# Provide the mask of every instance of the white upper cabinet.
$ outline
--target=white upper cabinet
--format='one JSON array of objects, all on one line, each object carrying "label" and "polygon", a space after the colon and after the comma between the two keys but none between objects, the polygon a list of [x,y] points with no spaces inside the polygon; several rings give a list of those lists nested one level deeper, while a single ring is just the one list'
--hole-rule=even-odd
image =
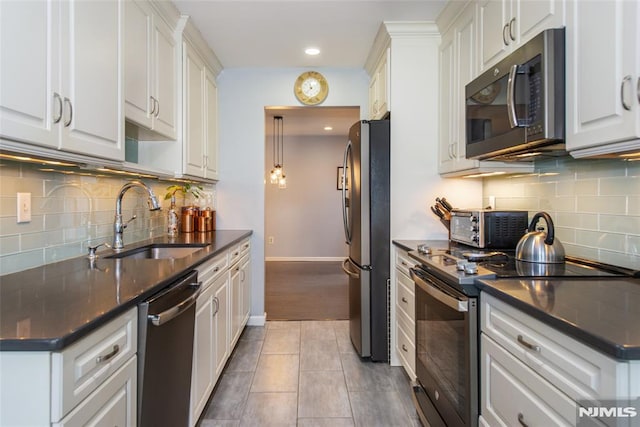
[{"label": "white upper cabinet", "polygon": [[125,87],[125,111],[126,119],[154,132],[167,139],[174,140],[177,134],[177,113],[178,109],[177,96],[177,45],[171,28],[146,0],[132,0],[126,2]]},{"label": "white upper cabinet", "polygon": [[564,26],[564,0],[478,0],[479,28],[479,41],[478,45],[480,72],[504,58],[505,55],[546,29]]},{"label": "white upper cabinet", "polygon": [[205,76],[206,70],[204,61],[188,42],[183,42],[183,73],[184,77],[183,90],[183,117],[184,129],[183,133],[184,169],[185,174],[203,177],[205,161],[205,119],[204,115],[205,83]]},{"label": "white upper cabinet", "polygon": [[124,158],[123,88],[122,81],[122,3],[118,1],[16,2],[1,2],[0,16],[2,31],[1,61],[2,65],[2,92],[0,96],[1,120],[1,134],[3,138],[40,145],[93,156],[119,160]]},{"label": "white upper cabinet", "polygon": [[382,119],[389,111],[389,91],[390,87],[389,83],[390,69],[390,49],[388,46],[384,51],[371,77],[369,88],[369,118],[373,120],[378,119]]},{"label": "white upper cabinet", "polygon": [[637,1],[573,1],[568,1],[567,41],[567,149],[576,157],[626,152],[640,149],[640,62],[640,7]]},{"label": "white upper cabinet", "polygon": [[466,106],[465,87],[477,74],[478,61],[477,24],[477,3],[472,1],[467,3],[462,10],[457,13],[450,23],[438,23],[447,28],[441,39],[439,56],[440,76],[440,82],[439,103],[440,107],[439,125],[439,157],[438,170],[440,174],[446,177],[453,177],[465,175],[503,171],[508,172],[525,172],[533,169],[532,164],[522,163],[509,163],[493,161],[481,161],[466,158],[466,129],[465,112]]},{"label": "white upper cabinet", "polygon": [[58,20],[54,19],[56,15],[52,9],[52,5],[46,2],[16,1],[0,1],[0,62],[2,69],[0,73],[0,133],[1,137],[57,148],[59,139],[58,133],[62,112],[62,100],[58,83],[58,61],[51,61],[57,57],[58,44],[54,38],[58,36]]},{"label": "white upper cabinet", "polygon": [[207,69],[205,75],[205,153],[204,172],[205,178],[218,179],[218,115],[217,92],[217,87],[214,75],[211,71]]}]

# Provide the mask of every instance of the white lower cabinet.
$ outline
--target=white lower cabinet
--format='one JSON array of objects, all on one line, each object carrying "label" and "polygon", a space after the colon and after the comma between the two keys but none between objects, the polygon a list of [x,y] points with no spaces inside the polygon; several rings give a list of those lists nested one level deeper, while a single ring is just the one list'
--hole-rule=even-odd
[{"label": "white lower cabinet", "polygon": [[59,423],[52,423],[54,427],[89,426],[102,426],[106,427],[117,426],[136,426],[136,399],[137,377],[136,370],[138,358],[134,356],[122,367],[98,388],[91,397],[83,401]]},{"label": "white lower cabinet", "polygon": [[407,251],[396,247],[395,266],[395,295],[396,293],[395,316],[396,320],[395,325],[396,342],[395,349],[398,357],[408,375],[412,380],[416,378],[415,355],[415,284],[409,276],[409,269],[415,264],[409,257]]},{"label": "white lower cabinet", "polygon": [[[612,359],[502,301],[482,291],[481,299],[480,380],[481,411],[480,424],[492,426],[536,425],[547,426],[576,425],[578,401],[587,399],[593,402],[607,401],[637,396],[640,377],[637,361],[624,361]],[[614,426],[638,425],[621,418]],[[590,419],[591,425],[600,425],[598,420]]]},{"label": "white lower cabinet", "polygon": [[82,426],[86,425],[103,426],[136,426],[137,378],[137,308],[133,308],[60,352],[0,352],[0,371],[2,378],[0,385],[0,426]]},{"label": "white lower cabinet", "polygon": [[250,297],[250,261],[250,244],[248,239],[229,250],[198,267],[199,280],[202,284],[203,290],[196,303],[196,311],[190,405],[190,426],[195,426],[204,409],[248,318]]}]

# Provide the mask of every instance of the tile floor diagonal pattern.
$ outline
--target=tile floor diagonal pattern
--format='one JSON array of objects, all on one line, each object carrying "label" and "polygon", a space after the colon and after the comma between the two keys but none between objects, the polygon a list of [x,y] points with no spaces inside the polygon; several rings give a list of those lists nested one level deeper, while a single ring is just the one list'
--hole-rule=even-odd
[{"label": "tile floor diagonal pattern", "polygon": [[270,321],[263,327],[246,327],[204,413],[199,425],[203,427],[226,426],[266,426],[337,427],[348,426],[389,427],[420,426],[411,398],[409,380],[402,367],[393,367],[387,364],[370,362],[359,357],[350,342],[348,321]]}]

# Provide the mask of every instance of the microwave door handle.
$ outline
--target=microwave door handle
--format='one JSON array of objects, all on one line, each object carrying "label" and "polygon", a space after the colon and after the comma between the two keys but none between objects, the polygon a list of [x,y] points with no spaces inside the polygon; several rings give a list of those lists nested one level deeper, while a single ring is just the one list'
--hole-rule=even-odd
[{"label": "microwave door handle", "polygon": [[509,76],[507,86],[507,106],[509,122],[512,129],[519,126],[518,121],[515,105],[515,89],[516,87],[515,82],[518,69],[518,65],[516,64],[511,67],[509,72]]}]

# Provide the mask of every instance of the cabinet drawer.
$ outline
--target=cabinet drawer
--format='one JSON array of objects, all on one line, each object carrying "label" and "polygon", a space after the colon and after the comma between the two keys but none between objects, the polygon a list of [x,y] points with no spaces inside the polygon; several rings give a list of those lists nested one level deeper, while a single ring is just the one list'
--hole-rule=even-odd
[{"label": "cabinet drawer", "polygon": [[415,261],[411,259],[406,251],[398,249],[396,249],[396,260],[395,262],[396,268],[409,278],[409,269],[415,265]]},{"label": "cabinet drawer", "polygon": [[203,291],[210,285],[211,285],[218,276],[225,272],[229,264],[229,258],[228,253],[226,250],[225,252],[217,256],[198,267],[198,280],[203,283]]},{"label": "cabinet drawer", "polygon": [[103,326],[88,336],[70,346],[61,352],[52,354],[52,397],[51,418],[53,422],[58,421],[90,394],[137,352],[137,308],[134,308]]},{"label": "cabinet drawer", "polygon": [[404,367],[411,379],[415,379],[415,347],[412,341],[399,322],[396,325],[396,351],[401,360]]},{"label": "cabinet drawer", "polygon": [[126,364],[100,385],[98,389],[73,410],[68,416],[58,423],[53,423],[53,427],[74,426],[112,426],[132,427],[136,425],[136,397],[137,393],[136,386],[137,382],[136,365],[137,358],[133,356]]},{"label": "cabinet drawer", "polygon": [[396,277],[396,303],[407,315],[410,319],[415,320],[415,283],[410,279],[399,273]]},{"label": "cabinet drawer", "polygon": [[483,292],[481,296],[481,330],[528,366],[575,400],[584,399],[606,399],[624,393],[624,384],[616,385],[616,378],[628,378],[628,365],[609,358],[511,306]]},{"label": "cabinet drawer", "polygon": [[236,246],[229,250],[229,265],[233,265],[239,261],[244,256],[249,253],[251,245],[249,239],[246,239]]},{"label": "cabinet drawer", "polygon": [[526,366],[484,334],[481,334],[481,415],[490,426],[515,426],[519,425],[542,426],[570,426],[575,424],[576,410],[574,402]]}]

